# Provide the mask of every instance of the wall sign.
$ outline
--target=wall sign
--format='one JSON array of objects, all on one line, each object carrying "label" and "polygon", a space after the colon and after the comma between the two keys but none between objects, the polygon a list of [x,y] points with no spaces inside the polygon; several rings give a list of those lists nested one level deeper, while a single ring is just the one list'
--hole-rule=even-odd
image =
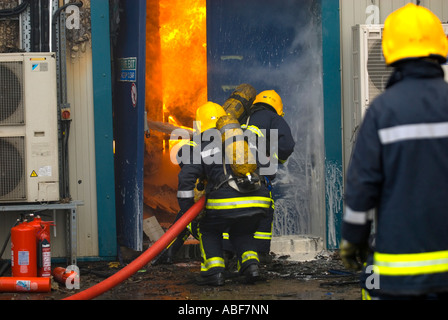
[{"label": "wall sign", "polygon": [[124,82],[136,82],[137,80],[137,58],[135,57],[132,57],[128,58],[122,58],[118,59],[119,63],[119,81]]},{"label": "wall sign", "polygon": [[133,107],[135,108],[137,104],[137,87],[135,83],[132,83],[131,90],[131,98]]}]

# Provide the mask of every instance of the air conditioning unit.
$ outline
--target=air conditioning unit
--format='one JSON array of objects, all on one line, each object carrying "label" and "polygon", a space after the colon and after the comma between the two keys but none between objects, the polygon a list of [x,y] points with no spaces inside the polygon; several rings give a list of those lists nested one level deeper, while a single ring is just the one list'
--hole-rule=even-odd
[{"label": "air conditioning unit", "polygon": [[[379,94],[383,92],[393,70],[393,68],[386,66],[382,48],[382,41],[383,25],[357,25],[352,28],[353,60],[353,104],[350,111],[352,120],[352,130],[351,135],[354,136],[361,122],[365,112],[370,104]],[[445,78],[448,82],[448,65],[444,65],[445,71]],[[446,34],[448,35],[448,24],[443,25]]]},{"label": "air conditioning unit", "polygon": [[0,54],[0,203],[35,202],[48,202],[60,200],[59,185],[58,119],[57,100],[56,65],[55,56],[51,53],[16,53],[12,54]]},{"label": "air conditioning unit", "polygon": [[384,90],[393,69],[386,65],[382,49],[382,37],[383,25],[357,25],[352,28],[353,58],[353,111],[352,119],[354,123],[354,128],[358,127],[366,110],[371,102]]}]

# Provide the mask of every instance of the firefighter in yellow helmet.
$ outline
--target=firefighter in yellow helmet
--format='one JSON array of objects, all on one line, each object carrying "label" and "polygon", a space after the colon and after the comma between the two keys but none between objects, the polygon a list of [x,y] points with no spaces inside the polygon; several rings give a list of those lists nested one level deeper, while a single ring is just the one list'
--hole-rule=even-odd
[{"label": "firefighter in yellow helmet", "polygon": [[383,36],[383,52],[387,65],[393,65],[400,61],[413,59],[426,58],[431,58],[443,63],[447,58],[448,46],[447,35],[445,34],[439,18],[427,8],[410,3],[391,14],[385,22]]},{"label": "firefighter in yellow helmet", "polygon": [[[282,98],[275,90],[266,90],[257,95],[250,110],[248,118],[243,120],[243,128],[256,136],[258,141],[265,141],[267,154],[263,156],[271,159],[274,158],[279,165],[283,165],[294,151],[295,143],[290,127],[284,118],[284,110]],[[269,214],[263,217],[258,228],[254,235],[255,241],[257,245],[257,251],[262,262],[267,263],[271,261],[270,250],[272,235],[272,231],[274,216],[274,199]],[[272,190],[272,184],[276,176],[277,169],[277,165],[272,166],[272,160],[268,163],[261,165],[267,173],[264,177],[270,191]],[[272,142],[271,137],[272,130],[275,130],[278,135],[278,139]],[[270,154],[272,148],[271,143],[276,143],[276,146],[272,150],[276,150],[274,154]],[[258,158],[263,155],[258,154]],[[229,251],[228,246],[225,247]]]},{"label": "firefighter in yellow helmet", "polygon": [[216,123],[219,118],[226,115],[225,110],[218,104],[212,102],[208,102],[196,110],[196,120],[194,123],[194,129],[196,134],[201,134],[208,130],[216,127]]},{"label": "firefighter in yellow helmet", "polygon": [[227,229],[238,258],[238,271],[249,282],[255,282],[259,276],[258,261],[253,235],[262,216],[268,213],[271,203],[270,195],[266,185],[262,184],[258,190],[242,193],[233,188],[229,184],[225,173],[224,166],[227,172],[231,171],[230,165],[223,162],[223,145],[220,131],[216,129],[216,123],[218,119],[226,114],[221,106],[209,102],[197,110],[196,117],[196,133],[201,136],[200,142],[193,150],[190,163],[184,163],[178,177],[178,200],[181,210],[185,213],[194,203],[194,190],[197,179],[204,176],[207,181],[206,192],[207,198],[204,215],[199,222],[199,235],[202,257],[200,276],[197,280],[198,284],[205,285],[219,286],[224,284],[224,275],[225,265],[222,244],[222,233]]},{"label": "firefighter in yellow helmet", "polygon": [[363,299],[377,299],[446,298],[448,291],[448,178],[448,85],[444,80],[444,73],[440,64],[446,61],[448,54],[448,41],[438,17],[426,8],[410,3],[389,15],[384,25],[383,48],[386,63],[395,68],[384,93],[375,99],[367,110],[358,135],[346,176],[345,203],[340,253],[346,268],[362,270]]},{"label": "firefighter in yellow helmet", "polygon": [[281,98],[278,93],[274,90],[266,90],[257,95],[256,99],[254,100],[253,105],[261,104],[265,104],[267,106],[271,107],[278,115],[282,117],[284,116],[283,107],[283,102]]}]

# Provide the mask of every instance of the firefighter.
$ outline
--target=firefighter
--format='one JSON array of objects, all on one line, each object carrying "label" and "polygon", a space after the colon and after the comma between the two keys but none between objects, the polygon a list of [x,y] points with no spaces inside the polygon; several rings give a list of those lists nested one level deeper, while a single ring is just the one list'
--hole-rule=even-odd
[{"label": "firefighter", "polygon": [[194,191],[196,180],[204,175],[207,181],[206,190],[207,198],[204,215],[199,221],[199,236],[202,258],[200,275],[197,280],[199,285],[206,285],[219,286],[224,284],[224,274],[225,266],[222,245],[222,235],[224,230],[228,230],[231,242],[235,249],[238,259],[238,272],[249,282],[254,282],[259,278],[258,257],[254,243],[253,235],[262,216],[268,213],[271,203],[271,199],[266,184],[261,184],[258,190],[246,193],[241,193],[226,183],[225,169],[230,173],[231,167],[223,161],[223,145],[220,132],[216,128],[216,123],[219,118],[226,115],[224,109],[218,104],[209,102],[197,109],[195,127],[195,132],[201,135],[200,144],[194,148],[190,163],[184,164],[179,174],[178,191],[178,200],[181,211],[186,212],[194,203]]},{"label": "firefighter", "polygon": [[[249,131],[256,136],[257,140],[262,140],[264,145],[266,145],[266,155],[259,155],[258,160],[261,157],[274,157],[277,164],[284,164],[287,160],[294,150],[295,144],[290,128],[284,118],[283,101],[277,92],[273,90],[267,90],[258,94],[250,110],[248,118],[243,120],[242,128]],[[257,251],[262,262],[270,262],[270,246],[272,238],[272,232],[274,213],[274,202],[273,200],[269,214],[263,217],[257,230],[254,235],[255,240],[257,244]],[[260,167],[264,167],[266,171],[265,178],[267,184],[270,191],[272,190],[272,183],[276,175],[277,169],[276,165],[272,166],[272,161],[260,165]],[[271,150],[275,150],[274,154],[270,155],[271,147],[271,130],[277,130],[278,137],[278,141],[273,141],[277,145]]]},{"label": "firefighter", "polygon": [[386,63],[394,69],[384,92],[374,100],[367,110],[357,138],[346,176],[345,207],[340,248],[341,257],[347,269],[362,270],[362,286],[365,299],[400,299],[441,297],[448,292],[448,85],[444,80],[444,72],[440,64],[445,62],[448,54],[448,42],[440,21],[433,13],[424,7],[410,3],[391,14],[385,21],[383,37],[383,50]]}]

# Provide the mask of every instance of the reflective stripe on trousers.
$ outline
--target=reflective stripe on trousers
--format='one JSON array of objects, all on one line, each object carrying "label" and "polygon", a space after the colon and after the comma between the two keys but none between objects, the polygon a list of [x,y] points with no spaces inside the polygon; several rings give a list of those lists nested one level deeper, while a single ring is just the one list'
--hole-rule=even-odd
[{"label": "reflective stripe on trousers", "polygon": [[198,234],[200,242],[200,247],[202,259],[203,260],[201,264],[201,272],[206,272],[213,268],[219,267],[220,268],[225,268],[225,262],[223,258],[221,257],[215,257],[207,258],[203,245],[202,235],[199,231]]},{"label": "reflective stripe on trousers", "polygon": [[241,261],[243,264],[249,260],[253,259],[259,262],[259,260],[257,252],[253,251],[247,251],[242,254],[242,258]]},{"label": "reflective stripe on trousers", "polygon": [[[251,261],[249,260],[255,260],[255,263],[258,263],[259,262],[258,253],[254,251],[247,251],[243,253],[241,257],[241,260],[238,260],[238,264],[237,267],[238,271],[240,271],[242,266],[246,263],[249,262]],[[250,262],[253,263],[254,263],[254,262]]]},{"label": "reflective stripe on trousers", "polygon": [[[260,240],[272,240],[272,233],[265,232],[261,232],[257,231],[254,235],[254,238]],[[225,240],[229,240],[230,237],[228,233],[223,233],[223,239]]]},{"label": "reflective stripe on trousers", "polygon": [[213,257],[211,258],[206,260],[202,262],[201,267],[201,271],[204,272],[208,271],[213,268],[219,267],[221,268],[225,268],[225,263],[223,258],[219,257]]},{"label": "reflective stripe on trousers", "polygon": [[254,234],[254,238],[260,240],[271,240],[272,238],[272,233],[265,232],[261,232],[258,231]]}]

